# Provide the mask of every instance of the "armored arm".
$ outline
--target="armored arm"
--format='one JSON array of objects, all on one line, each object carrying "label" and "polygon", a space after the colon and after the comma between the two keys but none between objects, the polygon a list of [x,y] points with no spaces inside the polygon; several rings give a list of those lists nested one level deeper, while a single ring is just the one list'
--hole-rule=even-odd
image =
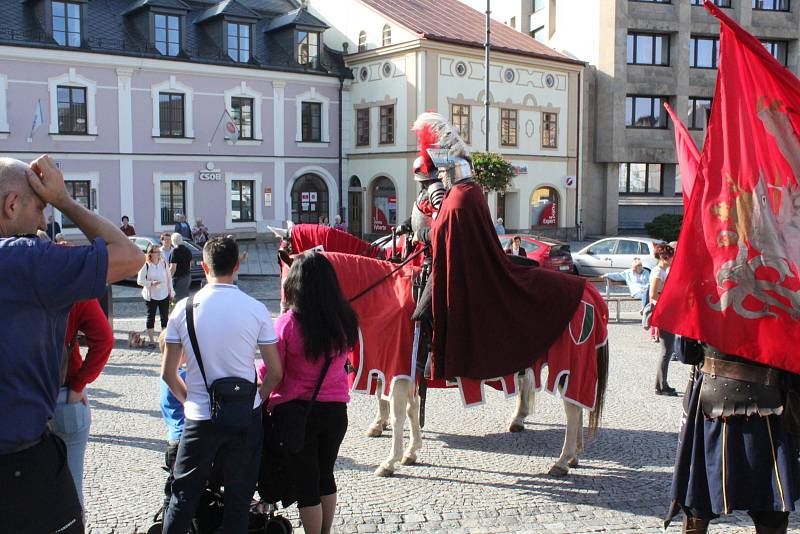
[{"label": "armored arm", "polygon": [[429,200],[434,210],[434,211],[438,211],[440,208],[446,192],[443,182],[437,180],[432,183],[428,186],[427,192]]}]

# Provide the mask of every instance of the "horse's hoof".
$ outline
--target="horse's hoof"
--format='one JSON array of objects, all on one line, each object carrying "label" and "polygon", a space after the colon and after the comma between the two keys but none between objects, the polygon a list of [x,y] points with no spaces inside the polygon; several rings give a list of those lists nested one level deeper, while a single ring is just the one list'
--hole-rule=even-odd
[{"label": "horse's hoof", "polygon": [[569,468],[575,468],[579,467],[579,459],[574,457],[569,460],[567,466],[568,464]]},{"label": "horse's hoof", "polygon": [[366,437],[374,438],[379,437],[382,435],[383,430],[380,425],[372,425],[367,429],[366,433]]},{"label": "horse's hoof", "polygon": [[394,470],[392,470],[388,468],[381,465],[374,471],[374,475],[380,477],[390,477],[394,475]]},{"label": "horse's hoof", "polygon": [[509,424],[508,431],[513,433],[525,431],[524,425],[523,423],[513,422]]},{"label": "horse's hoof", "polygon": [[550,468],[548,475],[559,477],[563,477],[567,475],[569,471],[568,468],[563,467],[556,464]]},{"label": "horse's hoof", "polygon": [[403,465],[412,465],[416,463],[417,459],[416,455],[404,455],[401,460],[400,463]]}]

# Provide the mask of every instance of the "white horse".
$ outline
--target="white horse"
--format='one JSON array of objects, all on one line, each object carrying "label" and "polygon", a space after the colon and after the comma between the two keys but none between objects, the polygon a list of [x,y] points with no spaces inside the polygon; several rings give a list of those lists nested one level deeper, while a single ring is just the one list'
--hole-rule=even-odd
[{"label": "white horse", "polygon": [[[388,400],[383,399],[378,393],[378,413],[366,432],[366,437],[379,437],[391,424],[392,442],[389,455],[374,471],[375,476],[388,477],[395,473],[397,464],[412,465],[417,462],[417,454],[422,446],[422,440],[420,422],[420,399],[418,389],[412,381],[403,379],[394,381]],[[564,442],[560,456],[549,470],[549,474],[555,476],[566,476],[571,468],[579,466],[579,455],[583,450],[583,408],[564,398],[563,402],[566,418],[566,428]],[[533,414],[535,403],[535,390],[533,380],[530,372],[517,375],[518,384],[515,411],[508,423],[508,432],[523,432],[525,418]],[[602,372],[599,377],[597,398],[594,410],[590,412],[590,434],[593,435],[599,424],[605,390],[606,372]],[[598,365],[604,365],[607,372],[608,355],[607,343],[598,349]],[[403,432],[407,416],[410,424],[411,438],[407,447],[403,449]],[[377,390],[382,391],[383,384],[379,382]],[[559,392],[563,395],[563,389],[559,386]]]}]

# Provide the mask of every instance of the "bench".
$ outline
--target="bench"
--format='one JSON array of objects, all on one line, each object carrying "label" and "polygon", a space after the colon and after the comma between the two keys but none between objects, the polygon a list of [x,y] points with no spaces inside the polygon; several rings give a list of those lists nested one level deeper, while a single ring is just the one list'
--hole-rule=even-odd
[{"label": "bench", "polygon": [[[641,298],[631,296],[626,283],[622,281],[611,280],[603,277],[593,277],[586,280],[592,283],[600,293],[604,301],[610,306],[612,302],[615,306],[615,322],[619,322],[620,318],[620,307],[622,302],[641,302]],[[621,288],[622,290],[613,290],[611,288]]]}]

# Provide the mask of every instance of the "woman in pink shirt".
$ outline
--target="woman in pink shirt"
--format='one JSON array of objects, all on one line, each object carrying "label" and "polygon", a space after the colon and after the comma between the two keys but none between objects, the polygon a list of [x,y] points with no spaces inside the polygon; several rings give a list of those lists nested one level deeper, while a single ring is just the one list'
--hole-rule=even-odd
[{"label": "woman in pink shirt", "polygon": [[[308,405],[327,359],[331,359],[315,402],[308,417],[304,445],[301,451],[290,456],[290,463],[298,497],[298,508],[306,534],[328,534],[331,530],[336,504],[337,489],[333,473],[334,464],[347,428],[348,381],[345,367],[346,359],[358,339],[358,320],[354,311],[342,294],[334,269],[322,254],[308,252],[295,258],[284,284],[285,303],[290,309],[275,321],[279,353],[284,369],[283,379],[270,395],[268,409],[272,411],[281,404],[292,402]],[[263,364],[258,373],[263,377],[265,372]]]}]

